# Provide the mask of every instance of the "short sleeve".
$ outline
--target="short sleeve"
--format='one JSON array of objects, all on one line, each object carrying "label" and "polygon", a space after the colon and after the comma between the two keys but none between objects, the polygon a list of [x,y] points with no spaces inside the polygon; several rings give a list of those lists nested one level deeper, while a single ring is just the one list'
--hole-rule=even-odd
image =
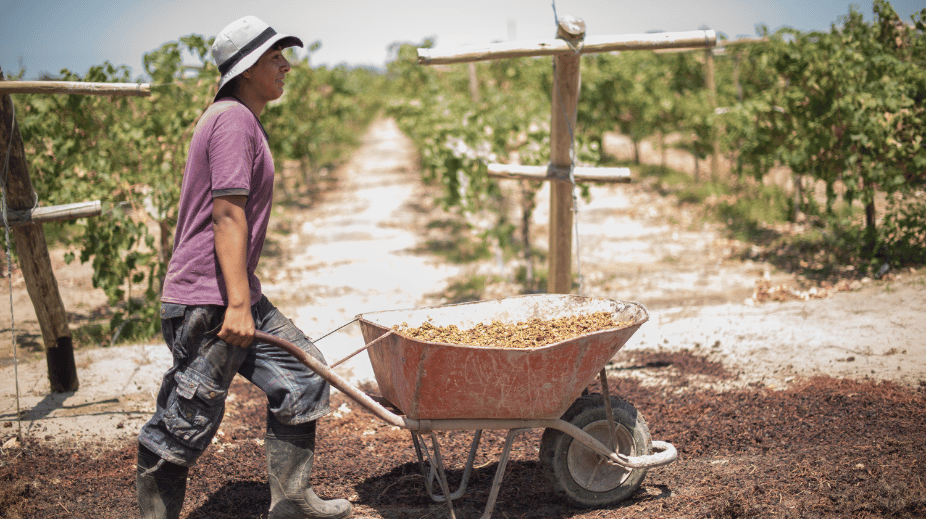
[{"label": "short sleeve", "polygon": [[255,147],[251,123],[241,115],[254,117],[250,113],[242,114],[240,110],[230,110],[220,115],[209,141],[208,155],[213,197],[233,195],[249,195],[251,191],[252,174],[255,155]]}]

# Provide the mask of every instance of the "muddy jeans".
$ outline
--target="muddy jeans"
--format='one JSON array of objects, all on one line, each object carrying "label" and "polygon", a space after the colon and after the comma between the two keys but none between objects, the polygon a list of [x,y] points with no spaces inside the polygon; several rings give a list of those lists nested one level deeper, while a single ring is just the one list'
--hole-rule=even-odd
[{"label": "muddy jeans", "polygon": [[[216,337],[224,318],[225,306],[189,306],[165,303],[161,307],[163,336],[173,354],[173,365],[164,376],[158,396],[155,415],[141,428],[139,442],[165,460],[183,466],[192,466],[210,443],[222,422],[229,385],[237,372],[259,387],[267,396],[269,417],[284,425],[296,425],[313,421],[329,412],[329,384],[306,366],[278,347],[255,341],[249,348],[232,347]],[[263,296],[252,308],[256,329],[288,340],[324,363],[323,357],[310,340]]]}]

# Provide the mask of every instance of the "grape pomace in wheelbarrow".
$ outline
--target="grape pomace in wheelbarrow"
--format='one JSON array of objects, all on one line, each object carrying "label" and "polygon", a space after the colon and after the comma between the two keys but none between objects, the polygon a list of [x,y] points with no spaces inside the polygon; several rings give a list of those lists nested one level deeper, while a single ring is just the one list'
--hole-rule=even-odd
[{"label": "grape pomace in wheelbarrow", "polygon": [[[258,338],[285,348],[360,405],[388,423],[410,430],[429,494],[437,502],[447,502],[450,518],[456,517],[451,502],[464,494],[483,429],[509,431],[483,517],[491,517],[514,438],[521,432],[543,427],[539,459],[557,494],[579,507],[607,507],[628,497],[639,488],[647,469],[673,462],[677,453],[671,444],[651,440],[645,420],[629,403],[609,394],[605,365],[648,318],[647,310],[639,303],[566,295],[529,295],[486,301],[403,310],[373,312],[357,315],[382,399],[369,396],[296,347],[263,333]],[[401,330],[424,325],[465,329],[494,322],[512,325],[535,319],[551,319],[576,317],[604,311],[611,314],[614,327],[531,348],[472,346],[425,341],[404,335]],[[450,493],[435,431],[468,430],[475,432],[459,489]],[[597,374],[601,380],[602,394],[582,395]],[[431,440],[430,450],[424,440],[426,434]]]}]

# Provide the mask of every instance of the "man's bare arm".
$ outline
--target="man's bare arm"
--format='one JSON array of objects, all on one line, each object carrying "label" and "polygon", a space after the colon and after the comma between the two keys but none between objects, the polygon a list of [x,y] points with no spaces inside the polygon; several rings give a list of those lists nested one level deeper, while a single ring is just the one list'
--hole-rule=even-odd
[{"label": "man's bare arm", "polygon": [[253,340],[255,328],[250,306],[250,290],[247,272],[247,259],[248,227],[244,208],[247,200],[246,195],[217,197],[213,199],[213,227],[215,238],[215,249],[223,277],[228,298],[228,305],[223,324],[217,336],[228,344],[244,348],[249,346]]}]

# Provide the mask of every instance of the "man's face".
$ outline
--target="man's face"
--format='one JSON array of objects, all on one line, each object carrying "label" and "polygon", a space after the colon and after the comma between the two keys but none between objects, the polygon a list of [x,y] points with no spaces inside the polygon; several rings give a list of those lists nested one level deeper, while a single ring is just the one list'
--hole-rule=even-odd
[{"label": "man's face", "polygon": [[284,77],[290,70],[290,64],[284,56],[281,48],[277,47],[270,49],[263,54],[253,66],[246,71],[246,75],[255,94],[269,102],[282,96],[284,89]]}]

